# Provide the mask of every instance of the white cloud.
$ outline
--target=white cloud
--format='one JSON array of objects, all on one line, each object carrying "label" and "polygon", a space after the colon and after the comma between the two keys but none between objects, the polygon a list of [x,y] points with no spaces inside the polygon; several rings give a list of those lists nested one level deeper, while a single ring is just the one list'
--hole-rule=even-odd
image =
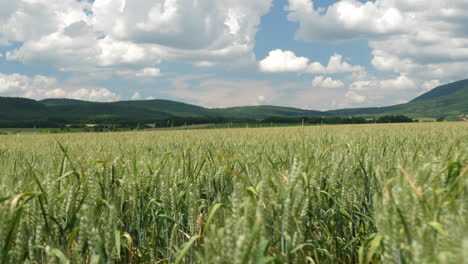
[{"label": "white cloud", "polygon": [[[267,82],[216,80],[218,85],[226,85],[227,88],[215,88],[215,84],[203,80],[214,76],[191,79],[178,78],[168,79],[180,95],[185,94],[192,100],[210,105],[231,105],[230,99],[240,104],[255,104],[261,102],[290,102],[295,105],[292,99],[280,99],[286,95],[300,104],[308,105],[305,100],[319,104],[328,100],[326,96],[319,97],[316,91],[335,96],[341,89],[327,89],[327,87],[349,86],[348,100],[357,104],[375,102],[379,104],[390,101],[381,97],[408,97],[431,89],[439,84],[466,77],[468,62],[467,0],[438,1],[416,0],[378,0],[374,1],[338,0],[325,9],[316,8],[313,0],[289,0],[288,19],[298,23],[299,29],[295,38],[306,41],[345,41],[353,39],[368,39],[373,58],[371,62],[381,78],[369,75],[364,68],[338,54],[333,54],[327,62],[305,57],[288,50],[274,50],[258,63],[253,50],[260,19],[270,8],[272,0],[227,0],[211,1],[189,0],[104,0],[88,1],[64,0],[60,1],[42,0],[0,0],[0,45],[16,44],[3,53],[5,59],[19,61],[26,64],[49,65],[63,71],[84,71],[102,81],[116,75],[146,84],[161,75],[158,64],[165,61],[182,61],[199,68],[215,67],[236,68],[256,67],[263,72],[289,72],[319,75],[313,90],[309,81],[301,83],[303,92],[298,91],[302,96],[290,95],[277,86]],[[36,77],[27,77],[26,88],[7,89],[9,94],[21,95],[31,90],[42,92],[46,95],[56,96],[80,90],[72,96],[84,98],[87,94],[100,98],[118,96],[103,88],[85,87],[77,81],[57,84],[56,79],[54,84],[37,84]],[[338,73],[352,73],[339,81],[326,76]],[[342,105],[345,95],[341,93],[336,105]],[[40,92],[30,92],[28,96],[41,97]],[[245,85],[256,91],[250,92],[240,85]],[[171,75],[165,73],[162,80]],[[252,85],[263,87],[256,90]],[[268,87],[275,91],[267,92]]]},{"label": "white cloud", "polygon": [[[123,69],[110,71],[111,75],[113,74],[117,76],[122,77],[126,79],[131,79],[136,80],[142,83],[149,83],[155,78],[163,76],[160,69],[159,68],[151,67],[147,67],[138,70],[134,69]],[[101,74],[103,75],[107,74],[105,72]],[[108,76],[104,78],[109,78],[109,76]]]},{"label": "white cloud", "polygon": [[72,0],[54,1],[12,1],[0,0],[2,7],[0,14],[0,45],[13,41],[25,42],[20,47],[7,53],[8,60],[18,60],[24,63],[52,65],[66,71],[73,70],[92,71],[94,67],[110,67],[131,65],[152,66],[163,60],[180,60],[196,64],[201,67],[208,65],[199,61],[209,61],[213,63],[226,63],[233,66],[240,64],[245,65],[255,61],[253,50],[257,28],[260,22],[260,17],[268,12],[272,0],[236,0],[210,1],[188,0],[158,0],[154,1],[134,0],[97,0],[93,2]]},{"label": "white cloud", "polygon": [[427,81],[422,84],[424,85],[422,85],[425,91],[428,91],[441,85],[441,82],[438,80],[430,80],[432,81]]},{"label": "white cloud", "polygon": [[347,107],[352,106],[365,106],[390,105],[409,101],[419,95],[437,86],[439,82],[438,80],[428,81],[423,81],[416,79],[410,78],[404,75],[401,75],[394,78],[383,79],[379,79],[373,76],[367,76],[370,78],[355,81],[350,83],[348,87],[348,91],[345,95],[347,99]]},{"label": "white cloud", "polygon": [[267,82],[262,81],[244,80],[233,80],[212,79],[208,80],[200,80],[199,83],[181,88],[169,90],[165,92],[169,96],[186,100],[191,103],[207,107],[226,107],[246,105],[255,105],[273,102],[280,97],[280,92],[281,88],[274,87]]},{"label": "white cloud", "polygon": [[[177,76],[180,78],[191,81],[184,84],[175,89],[168,89],[163,92],[164,97],[168,97],[207,107],[226,107],[252,105],[277,105],[295,107],[299,107],[307,109],[329,109],[336,108],[342,105],[345,98],[343,92],[338,89],[329,89],[320,87],[316,88],[312,88],[310,82],[294,82],[282,83],[244,79],[201,79],[194,76]],[[338,102],[332,105],[329,103],[332,99]]]},{"label": "white cloud", "polygon": [[[325,70],[325,73],[333,73],[354,72],[364,72],[364,68],[360,66],[354,66],[345,61],[343,61],[343,59],[342,55],[338,54],[333,54],[335,55],[331,56],[328,64]],[[310,71],[313,72],[315,71]]]},{"label": "white cloud", "polygon": [[0,73],[0,94],[3,96],[23,97],[36,99],[53,98],[68,98],[93,101],[116,101],[121,97],[105,88],[94,87],[68,86],[65,84],[60,83],[54,78],[38,75],[31,77],[19,74],[6,74]]},{"label": "white cloud", "polygon": [[331,56],[327,66],[326,67],[318,62],[313,62],[309,64],[309,59],[305,57],[299,57],[291,51],[285,51],[278,49],[270,51],[268,56],[259,62],[259,69],[261,72],[276,73],[294,72],[301,73],[327,73],[332,74],[332,73],[355,72],[365,72],[364,68],[360,66],[354,66],[343,60],[342,55],[338,54]]},{"label": "white cloud", "polygon": [[304,57],[297,57],[293,52],[289,51],[283,51],[279,49],[275,49],[277,50],[270,51],[268,56],[266,58],[259,62],[260,71],[265,72],[302,72],[306,70],[308,66],[309,59]]},{"label": "white cloud", "polygon": [[295,89],[299,89],[296,93],[292,94],[285,90],[282,95],[289,99],[285,102],[287,102],[289,106],[295,107],[299,107],[303,109],[314,110],[327,110],[343,108],[345,105],[346,98],[344,93],[337,89],[319,88],[315,88],[311,89],[309,84],[304,84],[304,86],[296,84]]},{"label": "white cloud", "polygon": [[213,67],[217,65],[217,63],[210,61],[197,61],[192,64],[196,67],[203,68],[208,68]]},{"label": "white cloud", "polygon": [[394,92],[395,91],[402,90],[415,89],[419,88],[418,83],[415,81],[403,75],[401,75],[394,79],[376,80],[372,80],[358,81],[354,82],[350,85],[350,89],[356,91],[371,91],[382,90]]},{"label": "white cloud", "polygon": [[157,77],[161,76],[161,72],[160,69],[156,68],[144,68],[136,73],[136,76],[139,77]]},{"label": "white cloud", "polygon": [[373,55],[372,65],[378,70],[413,76],[423,79],[429,76],[448,81],[466,77],[466,73],[459,70],[468,66],[468,31],[465,27],[468,23],[468,18],[465,13],[468,8],[468,1],[464,0],[438,1],[412,0],[382,0],[361,2],[356,0],[340,0],[325,9],[315,8],[312,0],[290,0],[287,8],[289,21],[299,22],[299,29],[296,33],[296,39],[308,41],[344,41],[352,39],[367,39]]},{"label": "white cloud", "polygon": [[257,96],[257,103],[260,105],[264,103],[266,99],[265,96],[261,95],[259,96]]},{"label": "white cloud", "polygon": [[299,22],[300,26],[299,30],[295,36],[299,39],[310,41],[317,40],[344,40],[352,38],[366,38],[378,35],[396,34],[403,31],[405,26],[404,22],[406,18],[399,9],[392,6],[391,2],[396,2],[393,0],[379,0],[374,3],[369,1],[365,3],[355,0],[341,0],[329,6],[327,10],[319,9],[315,9],[312,0],[289,0],[289,4],[287,8],[289,12],[288,17],[290,21]]},{"label": "white cloud", "polygon": [[367,97],[363,95],[361,95],[353,91],[348,91],[345,95],[347,99],[348,99],[352,102],[350,103],[359,104],[360,104],[365,102]]},{"label": "white cloud", "polygon": [[336,88],[340,88],[344,86],[344,84],[342,81],[338,80],[334,80],[330,77],[324,78],[326,77],[320,76],[318,76],[313,79],[312,84],[313,87],[329,88],[333,89]]},{"label": "white cloud", "polygon": [[134,92],[132,96],[131,95],[131,100],[140,100],[141,98],[141,96],[139,92]]},{"label": "white cloud", "polygon": [[0,0],[0,6],[2,7],[0,13],[0,44],[7,44],[13,41],[19,42],[32,40],[36,41],[45,36],[54,33],[75,22],[86,19],[86,14],[82,11],[91,5],[86,1],[75,1],[71,0],[55,1],[18,1]]}]

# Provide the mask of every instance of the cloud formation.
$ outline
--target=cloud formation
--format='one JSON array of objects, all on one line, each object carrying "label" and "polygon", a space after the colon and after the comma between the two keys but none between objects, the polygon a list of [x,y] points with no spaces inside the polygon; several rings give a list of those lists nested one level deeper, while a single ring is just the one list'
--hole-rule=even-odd
[{"label": "cloud formation", "polygon": [[415,89],[419,88],[417,82],[403,75],[395,79],[375,80],[359,81],[353,82],[350,86],[351,90],[359,91],[378,90],[387,90],[393,92],[400,90]]},{"label": "cloud formation", "polygon": [[135,73],[136,77],[157,77],[161,76],[161,72],[159,68],[155,68],[147,67]]},{"label": "cloud formation", "polygon": [[202,80],[195,84],[181,87],[177,89],[173,89],[166,91],[167,95],[182,98],[187,98],[188,101],[192,103],[208,107],[228,107],[250,105],[255,105],[275,102],[279,97],[281,88],[273,86],[269,82],[252,80],[236,80],[214,79]]},{"label": "cloud formation", "polygon": [[109,101],[116,101],[120,99],[120,96],[112,92],[105,88],[93,87],[85,87],[62,84],[57,81],[57,79],[40,75],[38,75],[31,77],[19,74],[4,74],[0,73],[0,93],[2,96],[21,97],[36,99],[55,98],[69,98],[83,100],[108,102]]},{"label": "cloud formation", "polygon": [[392,98],[390,102],[384,105],[389,105],[408,101],[424,92],[425,92],[441,84],[438,80],[422,81],[408,77],[404,75],[397,76],[399,77],[384,79],[379,79],[375,77],[368,79],[358,80],[350,83],[348,91],[345,96],[351,104],[378,105],[382,105],[382,102],[387,101]]},{"label": "cloud formation", "polygon": [[[277,26],[269,18],[262,20],[272,24],[260,24],[262,16],[269,14],[273,0],[225,0],[211,1],[189,0],[81,0],[15,0],[0,0],[0,59],[2,70],[18,69],[22,74],[2,74],[3,85],[0,89],[0,95],[25,96],[33,98],[64,97],[105,101],[120,98],[117,94],[100,86],[120,88],[123,83],[135,86],[129,91],[120,91],[125,98],[144,98],[147,94],[163,97],[167,95],[176,100],[188,100],[210,106],[223,105],[227,106],[270,103],[294,106],[318,108],[387,105],[399,100],[407,100],[440,84],[465,78],[468,65],[468,16],[464,13],[468,8],[467,0],[436,1],[418,0],[378,0],[372,1],[338,0],[319,9],[316,0],[289,0],[286,9],[273,9],[272,15],[287,16],[290,22],[298,25],[294,43],[287,39],[274,40],[266,44],[262,41],[256,46],[257,33]],[[296,53],[309,47],[322,49],[330,55],[328,61],[322,61]],[[41,76],[45,71],[34,71],[45,65],[54,77]],[[263,58],[256,58],[254,51],[270,52]],[[277,35],[288,36],[290,32],[282,32],[283,27],[278,27]]]},{"label": "cloud formation", "polygon": [[354,66],[343,60],[343,56],[339,54],[335,54],[330,57],[327,67],[318,62],[309,63],[309,59],[305,57],[299,57],[291,51],[285,51],[278,49],[269,52],[268,56],[259,62],[259,69],[261,72],[274,73],[285,73],[289,72],[304,73],[326,73],[330,74],[348,72],[360,72],[365,71],[363,67],[359,66]]},{"label": "cloud formation", "polygon": [[313,79],[312,84],[313,87],[329,88],[331,89],[340,88],[344,86],[344,84],[342,81],[338,80],[334,80],[330,77],[324,78],[326,77],[320,76],[318,76]]},{"label": "cloud formation", "polygon": [[364,103],[366,101],[367,97],[363,95],[361,95],[352,90],[349,90],[345,95],[348,100],[352,103],[359,104]]},{"label": "cloud formation", "polygon": [[279,49],[275,49],[277,50],[270,51],[268,56],[259,62],[259,67],[260,71],[265,72],[304,72],[308,67],[309,59],[304,57],[298,57],[291,51],[283,51]]},{"label": "cloud formation", "polygon": [[0,45],[14,41],[24,42],[19,48],[7,53],[7,59],[37,64],[48,63],[65,70],[89,70],[95,67],[110,67],[126,65],[142,65],[150,67],[164,60],[177,60],[192,61],[202,66],[208,65],[199,61],[227,61],[241,63],[252,63],[254,59],[253,48],[255,44],[255,37],[261,16],[267,13],[271,5],[271,0],[225,0],[221,1],[171,0],[146,1],[142,0],[97,0],[93,2],[72,0],[54,1],[17,1],[1,0],[2,10],[0,14]]},{"label": "cloud formation", "polygon": [[468,17],[463,12],[468,9],[468,1],[464,0],[438,1],[412,0],[381,0],[362,2],[355,0],[341,0],[331,5],[326,9],[315,8],[313,0],[290,0],[287,8],[289,20],[299,24],[299,29],[296,33],[296,39],[307,41],[343,41],[355,39],[367,39],[373,55],[372,64],[377,70],[416,76],[420,77],[433,75],[438,78],[451,79],[464,77],[455,65],[468,64],[468,32],[466,28]]}]

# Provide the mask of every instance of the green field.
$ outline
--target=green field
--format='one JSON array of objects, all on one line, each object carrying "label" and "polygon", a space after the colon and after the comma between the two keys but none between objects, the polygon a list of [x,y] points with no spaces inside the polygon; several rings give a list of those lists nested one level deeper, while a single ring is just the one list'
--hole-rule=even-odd
[{"label": "green field", "polygon": [[316,126],[310,127],[221,129],[142,132],[0,135],[0,263],[465,263],[468,259],[468,123],[443,123],[417,124]]}]

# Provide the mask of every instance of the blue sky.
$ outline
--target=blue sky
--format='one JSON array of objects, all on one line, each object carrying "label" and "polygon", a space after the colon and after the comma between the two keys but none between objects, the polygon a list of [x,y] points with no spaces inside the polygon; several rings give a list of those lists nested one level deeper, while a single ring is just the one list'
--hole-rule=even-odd
[{"label": "blue sky", "polygon": [[389,105],[405,102],[443,83],[466,78],[464,70],[468,65],[468,20],[464,14],[468,4],[465,0],[441,1],[405,0],[378,0],[374,1],[340,0],[221,0],[214,2],[206,0],[163,0],[151,1],[137,0],[55,1],[51,0],[17,1],[0,0],[0,96],[17,96],[38,99],[63,97],[96,101],[171,99],[211,107],[270,104],[322,110],[339,108]]}]

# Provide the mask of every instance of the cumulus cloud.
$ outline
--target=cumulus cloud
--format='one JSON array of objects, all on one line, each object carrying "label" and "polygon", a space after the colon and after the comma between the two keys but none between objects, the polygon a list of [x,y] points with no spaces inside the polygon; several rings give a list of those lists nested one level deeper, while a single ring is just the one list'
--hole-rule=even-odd
[{"label": "cumulus cloud", "polygon": [[[146,1],[142,0],[97,0],[93,2],[72,0],[54,1],[11,1],[1,0],[2,10],[0,14],[0,45],[15,41],[24,43],[17,49],[6,54],[9,60],[17,60],[25,63],[50,64],[65,70],[91,70],[95,67],[110,67],[126,65],[141,65],[149,67],[158,63],[162,60],[181,60],[196,63],[201,61],[226,62],[251,63],[255,58],[252,51],[255,44],[255,37],[261,16],[267,13],[271,5],[271,0],[225,0],[221,1],[171,0]],[[201,63],[202,67],[208,63]]]},{"label": "cumulus cloud", "polygon": [[60,83],[54,78],[38,75],[31,77],[19,74],[6,74],[0,73],[0,93],[4,96],[23,97],[35,99],[54,98],[67,98],[94,101],[115,101],[119,100],[120,96],[104,88],[92,87],[68,86]]},{"label": "cumulus cloud", "polygon": [[0,14],[0,44],[7,45],[13,41],[20,42],[31,40],[38,40],[42,37],[54,33],[72,23],[84,19],[87,15],[82,11],[90,4],[84,0],[80,2],[71,0],[57,1],[18,1],[0,0],[1,9]]},{"label": "cumulus cloud", "polygon": [[468,18],[464,12],[468,7],[468,2],[464,0],[438,1],[410,0],[382,0],[361,2],[356,0],[340,0],[325,9],[315,8],[313,0],[290,0],[287,8],[289,20],[299,23],[299,29],[296,33],[296,39],[308,41],[344,41],[352,39],[368,39],[373,55],[372,64],[377,70],[416,76],[422,79],[429,75],[446,80],[465,78],[466,73],[459,71],[460,67],[466,68],[468,64],[468,32],[466,28]]},{"label": "cumulus cloud", "polygon": [[322,9],[315,9],[312,0],[289,0],[289,6],[286,8],[289,12],[288,18],[292,21],[299,22],[300,26],[296,36],[299,39],[311,41],[314,40],[343,40],[351,38],[367,38],[375,35],[386,34],[394,34],[403,31],[404,23],[404,18],[399,9],[395,8],[386,0],[380,1],[363,3],[356,0],[342,0],[330,6],[326,11]]},{"label": "cumulus cloud", "polygon": [[306,70],[308,66],[309,59],[304,57],[298,57],[291,51],[283,51],[279,49],[275,49],[277,50],[270,51],[268,56],[264,59],[259,62],[260,71],[265,72],[302,72]]},{"label": "cumulus cloud", "polygon": [[256,31],[260,16],[268,11],[271,4],[271,0],[240,0],[234,1],[230,0],[218,1],[174,0],[162,0],[152,1],[136,0],[128,1],[122,0],[118,1],[96,0],[93,5],[96,28],[109,33],[121,40],[130,40],[137,43],[152,43],[188,50],[199,50],[212,46],[216,49],[235,45],[234,41],[239,41],[239,44],[248,44]]},{"label": "cumulus cloud", "polygon": [[320,76],[318,76],[313,79],[312,84],[313,87],[329,88],[333,89],[336,88],[340,88],[344,86],[344,84],[342,81],[338,80],[334,80],[330,77],[324,78],[326,77]]},{"label": "cumulus cloud", "polygon": [[364,68],[360,66],[354,66],[343,60],[343,56],[339,54],[335,54],[331,56],[327,66],[325,66],[318,62],[309,63],[309,59],[305,57],[298,57],[293,51],[285,51],[278,49],[269,52],[268,56],[259,62],[259,69],[261,72],[276,73],[294,72],[301,73],[327,73],[332,74],[332,73],[355,72],[365,72]]},{"label": "cumulus cloud", "polygon": [[[332,73],[353,72],[364,72],[364,68],[360,66],[356,66],[352,65],[345,61],[343,61],[343,59],[342,55],[338,54],[334,54],[334,55],[330,57],[329,63],[325,69],[325,73]],[[310,72],[314,72],[313,70]]]}]

